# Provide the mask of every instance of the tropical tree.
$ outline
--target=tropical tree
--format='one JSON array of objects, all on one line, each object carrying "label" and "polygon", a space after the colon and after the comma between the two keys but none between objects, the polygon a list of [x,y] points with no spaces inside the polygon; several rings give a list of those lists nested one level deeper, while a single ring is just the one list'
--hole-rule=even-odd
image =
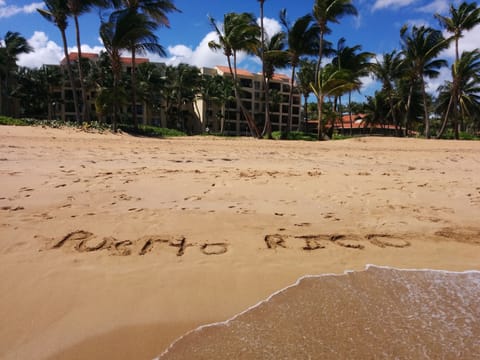
[{"label": "tropical tree", "polygon": [[164,71],[164,66],[148,62],[139,65],[137,69],[137,82],[138,96],[146,106],[146,113],[144,117],[144,121],[147,122],[152,118],[154,114],[161,114],[162,90],[165,85]]},{"label": "tropical tree", "polygon": [[389,113],[392,118],[393,123],[399,132],[400,126],[399,120],[397,117],[397,112],[394,106],[395,87],[395,83],[402,75],[403,59],[401,53],[394,50],[383,54],[380,60],[377,58],[375,63],[372,64],[372,71],[374,75],[382,84],[382,90],[386,95],[389,106]]},{"label": "tropical tree", "polygon": [[[452,105],[450,108],[454,119],[453,123],[456,140],[459,138],[459,126],[462,124],[458,121],[459,99],[460,94],[455,92],[459,89],[459,84],[455,84],[460,80],[455,78],[454,73],[459,74],[459,72],[454,69],[456,63],[458,63],[460,59],[459,48],[459,39],[463,36],[464,32],[470,30],[477,25],[480,24],[480,10],[475,2],[473,3],[462,2],[458,7],[458,8],[451,4],[449,14],[450,12],[450,17],[443,16],[438,13],[434,15],[437,19],[442,27],[448,32],[451,33],[455,43],[455,63],[452,67],[452,78],[453,80],[452,89],[455,93],[452,93]],[[448,117],[450,113],[450,109],[447,115]]]},{"label": "tropical tree", "polygon": [[315,70],[316,62],[305,58],[306,59],[300,59],[299,66],[299,70],[296,78],[297,82],[297,86],[300,92],[304,98],[304,118],[306,122],[309,118],[308,113],[308,99],[312,91],[311,84],[315,83]]},{"label": "tropical tree", "polygon": [[5,114],[10,115],[10,102],[11,80],[17,69],[17,60],[19,55],[32,52],[33,50],[24,37],[17,32],[12,32],[8,31],[3,38],[3,46],[1,41],[0,44],[0,114]]},{"label": "tropical tree", "polygon": [[286,50],[291,68],[291,78],[289,98],[289,106],[288,123],[286,129],[287,133],[291,131],[292,119],[292,109],[293,99],[294,83],[296,71],[302,56],[309,55],[315,55],[318,51],[318,42],[319,28],[313,21],[313,17],[309,14],[303,16],[297,19],[292,25],[288,22],[285,9],[283,9],[280,14],[280,21],[285,28],[287,35],[288,49]]},{"label": "tropical tree", "polygon": [[77,67],[78,72],[81,91],[83,108],[83,121],[90,121],[90,108],[88,105],[87,93],[84,76],[83,70],[81,64],[82,60],[82,52],[81,47],[80,32],[79,17],[84,14],[90,11],[95,6],[106,7],[110,4],[110,0],[67,0],[69,15],[73,17],[75,26],[75,34],[77,49],[78,56]]},{"label": "tropical tree", "polygon": [[[321,79],[320,73],[324,52],[324,37],[332,32],[329,26],[330,23],[338,23],[341,18],[348,15],[357,15],[358,13],[351,0],[315,0],[313,8],[313,15],[317,23],[319,30],[319,38],[318,55],[315,80]],[[322,110],[321,112],[322,102],[325,96],[317,96],[317,108],[320,117]],[[318,136],[319,140],[324,139],[324,135],[320,132],[322,128],[321,124],[321,120],[319,117],[318,130],[319,128]],[[320,84],[316,85],[317,90],[321,90]]]},{"label": "tropical tree", "polygon": [[[119,100],[123,96],[124,90],[119,88],[119,84],[121,76],[122,70],[121,54],[123,50],[128,49],[135,43],[140,48],[143,46],[151,48],[152,44],[157,44],[157,38],[154,32],[156,25],[143,14],[131,11],[127,12],[115,12],[110,15],[108,22],[102,21],[100,29],[100,34],[107,53],[110,59],[113,77],[113,99],[118,96]],[[113,130],[116,131],[118,120],[119,102],[114,101],[113,108]]]},{"label": "tropical tree", "polygon": [[[456,61],[453,67],[453,77],[452,81],[448,81],[439,88],[439,107],[443,109],[445,116],[438,134],[437,139],[442,136],[446,128],[450,113],[456,99],[459,106],[458,110],[463,120],[466,116],[472,117],[480,112],[480,51],[477,49],[473,51],[466,51],[462,53],[458,61]],[[458,138],[458,127],[454,125],[455,137]]]},{"label": "tropical tree", "polygon": [[217,51],[222,50],[227,59],[228,67],[234,83],[234,90],[237,106],[241,111],[246,121],[252,135],[258,138],[261,138],[261,133],[255,123],[252,116],[242,103],[240,95],[239,83],[237,73],[237,59],[239,51],[243,51],[254,55],[260,45],[258,39],[261,31],[255,21],[254,15],[247,13],[228,13],[224,15],[223,32],[218,25],[213,17],[209,19],[218,37],[218,41],[210,41],[208,45],[212,50]]},{"label": "tropical tree", "polygon": [[260,7],[260,25],[261,37],[260,41],[259,54],[262,64],[262,77],[263,91],[265,103],[265,126],[262,135],[266,134],[269,139],[272,137],[271,132],[271,124],[269,110],[269,104],[268,106],[269,99],[266,69],[265,56],[265,51],[266,41],[265,37],[264,16],[264,6],[265,0],[258,0]]},{"label": "tropical tree", "polygon": [[[432,29],[433,28],[422,26],[419,27],[415,26],[410,27],[406,25],[402,27],[400,34],[401,36],[402,51],[405,58],[405,63],[410,79],[410,91],[413,92],[414,85],[418,82],[422,92],[424,111],[425,136],[430,139],[430,127],[425,78],[435,78],[439,76],[439,69],[448,64],[445,60],[437,58],[441,51],[447,48],[449,43],[443,36],[441,31]],[[407,116],[409,111],[407,107]]]},{"label": "tropical tree", "polygon": [[75,118],[78,124],[81,122],[78,103],[78,97],[70,59],[68,51],[68,45],[66,35],[66,31],[68,24],[69,9],[65,0],[44,0],[46,9],[37,9],[38,12],[48,21],[54,24],[59,30],[61,34],[65,59],[69,80],[73,95]]},{"label": "tropical tree", "polygon": [[345,38],[340,38],[337,44],[337,49],[335,52],[335,56],[332,60],[332,64],[341,69],[346,69],[349,73],[352,86],[348,93],[348,103],[350,122],[350,133],[352,133],[353,124],[353,120],[351,108],[351,94],[353,90],[359,90],[362,84],[360,80],[362,77],[366,77],[371,71],[372,65],[370,61],[374,56],[374,54],[369,52],[361,52],[363,46],[359,45],[356,45],[352,47],[346,46],[346,42]]},{"label": "tropical tree", "polygon": [[318,131],[317,136],[319,140],[322,140],[325,133],[325,123],[323,120],[323,105],[326,96],[337,96],[358,86],[358,80],[352,81],[349,73],[347,70],[341,69],[331,63],[321,68],[316,81],[312,86],[312,90],[318,101],[316,103],[321,105],[318,109]]},{"label": "tropical tree", "polygon": [[[170,27],[170,23],[167,14],[179,11],[172,0],[114,0],[118,3],[119,1],[124,7],[118,10],[120,12],[131,12],[141,14],[152,24],[156,25],[150,30],[155,31],[159,26]],[[138,44],[133,40],[128,47],[131,53],[132,65],[131,71],[132,91],[132,117],[134,126],[138,125],[136,106],[137,102],[136,98],[137,93],[136,76],[136,55],[148,52],[156,53],[165,57],[166,54],[163,47],[158,44],[158,41],[152,42],[143,42],[142,44]]]},{"label": "tropical tree", "polygon": [[265,93],[264,91],[265,113],[265,123],[264,130],[262,133],[270,139],[272,138],[272,130],[270,116],[270,83],[275,73],[275,69],[287,67],[288,61],[288,53],[284,50],[285,46],[285,40],[286,34],[281,31],[269,37],[266,37],[262,48],[264,49],[263,60],[264,85]]}]

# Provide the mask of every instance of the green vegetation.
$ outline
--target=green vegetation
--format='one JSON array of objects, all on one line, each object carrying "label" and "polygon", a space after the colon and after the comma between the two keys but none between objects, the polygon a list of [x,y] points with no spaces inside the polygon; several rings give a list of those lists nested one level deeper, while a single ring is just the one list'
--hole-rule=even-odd
[{"label": "green vegetation", "polygon": [[21,126],[26,126],[31,125],[29,122],[24,119],[18,119],[5,116],[0,116],[0,125],[4,125]]},{"label": "green vegetation", "polygon": [[[380,55],[364,52],[360,44],[349,44],[346,38],[339,38],[335,48],[329,39],[343,18],[358,15],[353,0],[311,0],[312,6],[304,16],[288,21],[286,9],[280,10],[279,21],[284,29],[270,37],[266,34],[263,22],[265,0],[260,0],[260,21],[251,13],[226,13],[221,24],[211,17],[210,22],[219,39],[208,43],[210,49],[224,53],[230,70],[230,76],[216,76],[200,73],[200,69],[190,65],[136,64],[136,56],[148,53],[165,54],[156,30],[169,26],[168,14],[179,11],[172,0],[44,0],[45,7],[38,10],[41,16],[56,26],[61,32],[65,58],[61,66],[44,66],[36,70],[17,66],[18,56],[33,51],[23,36],[17,32],[7,32],[0,41],[0,116],[0,124],[62,126],[72,126],[57,119],[74,120],[81,128],[118,129],[141,136],[176,136],[184,134],[200,134],[208,130],[210,134],[241,133],[259,137],[304,140],[312,140],[312,136],[295,130],[301,129],[316,133],[317,140],[342,138],[347,134],[352,137],[354,126],[338,120],[347,114],[361,114],[369,129],[384,130],[376,132],[407,136],[465,139],[477,139],[480,132],[480,49],[461,52],[459,45],[465,32],[480,25],[480,9],[476,2],[452,2],[447,15],[434,14],[438,27],[404,25],[399,32],[400,47]],[[79,15],[98,11],[102,16],[99,32],[106,50],[95,60],[81,57]],[[262,65],[262,85],[247,83],[238,75],[237,58],[241,52],[260,58]],[[361,89],[363,78],[372,75],[381,83],[381,88],[361,105],[351,103],[351,93]],[[277,70],[289,68],[292,82],[283,93],[271,83]],[[437,78],[447,66],[451,74],[433,94],[426,91],[428,79]],[[293,98],[302,96],[305,104],[303,113],[296,111],[295,116],[311,121],[292,126]],[[78,56],[69,56],[67,38],[70,22],[74,22]],[[449,63],[442,57],[448,47],[455,47],[455,59]],[[315,94],[316,102],[312,107],[306,102],[310,94]],[[214,105],[214,109],[197,105],[199,100]],[[95,98],[95,107],[85,106],[88,98]],[[243,123],[235,124],[231,121],[240,113]],[[124,51],[130,51],[131,61],[121,57]],[[139,123],[160,124],[163,129],[153,126],[144,126]],[[244,101],[251,98],[254,85],[255,102]]]},{"label": "green vegetation", "polygon": [[153,137],[161,137],[159,138],[167,137],[171,137],[186,136],[185,133],[175,129],[162,128],[154,126],[146,125],[139,125],[138,127],[132,126],[134,125],[119,124],[118,128],[123,131],[130,134],[138,136]]},{"label": "green vegetation", "polygon": [[286,133],[282,133],[278,131],[274,131],[273,133],[272,131],[272,138],[276,140],[294,140],[313,141],[317,139],[314,135],[298,131],[293,131]]}]

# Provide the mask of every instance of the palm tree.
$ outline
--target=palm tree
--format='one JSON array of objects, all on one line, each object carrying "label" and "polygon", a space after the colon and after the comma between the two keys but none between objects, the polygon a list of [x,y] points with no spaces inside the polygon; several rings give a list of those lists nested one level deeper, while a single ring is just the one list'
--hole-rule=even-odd
[{"label": "palm tree", "polygon": [[360,52],[363,46],[357,45],[352,47],[346,46],[346,42],[345,38],[341,38],[337,44],[336,56],[332,60],[332,64],[342,69],[347,70],[350,74],[352,84],[357,84],[357,87],[352,87],[352,89],[348,91],[349,96],[348,103],[349,101],[350,129],[350,134],[352,134],[353,122],[351,107],[351,94],[352,90],[360,90],[361,85],[360,78],[368,75],[372,67],[370,61],[374,56],[374,54],[369,52]]},{"label": "palm tree", "polygon": [[264,85],[265,93],[264,99],[265,105],[265,124],[263,133],[270,139],[272,138],[272,130],[270,118],[270,82],[274,75],[276,68],[285,68],[288,64],[288,53],[284,50],[285,46],[285,40],[286,34],[281,31],[269,37],[266,38],[263,47],[264,51],[263,58],[263,70],[265,81]]},{"label": "palm tree", "polygon": [[[155,28],[154,30],[160,26],[170,27],[170,23],[167,14],[173,12],[179,12],[180,10],[176,8],[172,0],[115,0],[116,2],[120,1],[124,8],[119,10],[119,12],[131,12],[143,14],[149,21],[155,24]],[[137,92],[136,77],[136,55],[145,53],[146,51],[157,53],[160,55],[165,56],[166,54],[163,48],[157,42],[149,45],[145,44],[139,46],[133,41],[128,48],[131,52],[132,66],[131,70],[132,92],[132,117],[135,128],[138,125],[136,106],[136,96]]]},{"label": "palm tree", "polygon": [[418,81],[422,92],[424,111],[425,137],[430,139],[430,124],[426,90],[425,77],[431,78],[435,78],[439,76],[439,69],[444,66],[447,66],[447,62],[442,59],[436,59],[440,52],[448,47],[448,42],[443,36],[441,31],[423,26],[418,27],[413,25],[411,29],[406,24],[400,31],[401,36],[402,50],[411,80],[411,92],[414,85]]},{"label": "palm tree", "polygon": [[472,3],[462,2],[457,9],[452,3],[450,9],[450,17],[446,17],[437,13],[433,15],[435,16],[443,28],[453,35],[455,43],[455,52],[456,56],[455,60],[459,61],[459,40],[463,35],[464,31],[470,30],[480,23],[480,8],[477,8],[477,2]]},{"label": "palm tree", "polygon": [[377,58],[375,63],[372,64],[372,70],[374,75],[382,84],[382,89],[386,94],[390,108],[389,113],[391,115],[393,123],[396,127],[398,132],[400,125],[397,116],[397,112],[394,107],[395,81],[402,76],[403,59],[401,53],[398,53],[395,49],[392,52],[384,53],[380,62]]},{"label": "palm tree", "polygon": [[83,71],[81,64],[82,55],[80,35],[79,16],[90,11],[94,6],[107,7],[111,1],[108,0],[67,0],[67,4],[69,12],[69,15],[73,16],[75,26],[76,42],[78,55],[78,59],[77,63],[79,79],[81,89],[83,109],[83,121],[89,121],[90,115],[90,108],[88,105],[87,92],[85,86],[85,81]]},{"label": "palm tree", "polygon": [[[331,30],[328,25],[331,23],[339,23],[339,19],[347,15],[357,15],[358,13],[351,0],[315,0],[313,8],[313,15],[319,28],[319,38],[318,55],[315,78],[317,79],[321,78],[319,74],[324,53],[324,39],[325,35],[330,34]],[[317,105],[319,116],[321,113],[320,108],[324,105],[319,102],[324,100],[324,96],[317,96]],[[323,140],[324,136],[319,131],[319,140]],[[321,124],[321,120],[320,118],[318,127],[320,131],[322,127]],[[318,83],[316,88],[321,89]]]},{"label": "palm tree", "polygon": [[[102,21],[100,29],[100,35],[111,62],[113,78],[113,96],[120,96],[119,84],[122,70],[121,55],[122,51],[131,47],[133,43],[137,44],[137,49],[144,47],[149,49],[158,45],[156,36],[154,32],[156,25],[143,14],[134,12],[115,12],[110,15],[108,22]],[[119,103],[114,101],[113,112],[113,131],[117,130]]]},{"label": "palm tree", "polygon": [[[460,57],[459,52],[459,40],[463,35],[464,32],[470,30],[480,23],[480,8],[477,8],[477,3],[472,3],[462,2],[457,9],[453,4],[450,7],[450,17],[446,17],[439,14],[434,15],[437,19],[442,27],[448,32],[452,34],[455,44],[455,64],[459,61]],[[459,139],[459,130],[458,128],[461,123],[458,120],[458,108],[459,94],[455,93],[454,92],[452,100],[453,101],[452,105],[453,113],[455,138]],[[458,87],[457,80],[453,75],[455,71],[452,66],[453,91],[457,91]]]},{"label": "palm tree", "polygon": [[[462,119],[467,115],[471,116],[480,111],[480,52],[477,48],[476,50],[463,52],[458,61],[456,61],[453,67],[453,81],[447,82],[439,88],[440,107],[443,107],[445,115],[441,128],[436,138],[440,138],[443,134],[448,120],[448,117],[456,97],[459,107],[458,111],[462,114]],[[458,127],[454,125],[456,139],[458,135],[457,133]]]},{"label": "palm tree", "polygon": [[60,30],[63,46],[68,75],[73,95],[75,116],[77,123],[80,123],[81,119],[79,114],[78,99],[75,83],[68,51],[68,45],[66,35],[66,29],[68,25],[68,18],[69,10],[66,1],[62,0],[44,0],[46,9],[37,9],[38,12],[48,21],[53,23]]},{"label": "palm tree", "polygon": [[272,135],[271,134],[271,125],[268,107],[269,97],[266,71],[265,56],[265,46],[266,44],[265,39],[264,16],[264,6],[265,0],[258,0],[260,7],[260,18],[261,44],[259,48],[260,56],[262,64],[262,77],[263,89],[265,104],[265,124],[264,131],[261,133],[267,135],[267,138],[271,139]]},{"label": "palm tree", "polygon": [[223,32],[216,23],[215,19],[211,18],[209,19],[218,37],[218,42],[214,41],[209,42],[209,47],[215,51],[222,50],[227,59],[228,67],[234,83],[234,89],[237,106],[241,111],[249,127],[251,134],[257,138],[261,138],[261,133],[255,123],[251,115],[244,106],[240,98],[239,85],[237,73],[237,56],[239,51],[244,51],[250,54],[254,54],[260,45],[258,39],[261,31],[255,21],[254,15],[247,13],[228,13],[224,15]]},{"label": "palm tree", "polygon": [[9,97],[11,77],[17,68],[17,59],[19,55],[32,52],[33,48],[30,46],[25,38],[17,32],[12,32],[8,31],[3,38],[4,46],[0,45],[0,114],[5,114],[10,115],[10,101]]},{"label": "palm tree", "polygon": [[315,55],[318,51],[318,40],[319,30],[318,26],[313,23],[313,17],[309,14],[303,16],[299,18],[291,26],[289,23],[286,16],[286,11],[284,8],[280,14],[280,21],[285,28],[287,33],[288,49],[286,50],[291,68],[291,78],[289,98],[289,106],[288,123],[286,129],[286,133],[291,132],[292,118],[292,111],[293,95],[295,74],[301,57],[307,55]]},{"label": "palm tree", "polygon": [[314,61],[306,59],[301,59],[299,63],[299,70],[296,77],[297,81],[297,86],[300,92],[304,98],[304,118],[306,122],[308,119],[308,98],[312,92],[311,84],[315,83],[315,68],[316,64]]},{"label": "palm tree", "polygon": [[325,97],[330,96],[336,96],[350,90],[358,85],[358,79],[352,82],[351,77],[348,71],[343,69],[340,69],[332,64],[328,64],[322,68],[318,74],[316,82],[311,85],[313,92],[317,98],[317,104],[320,104],[318,115],[318,131],[317,136],[320,141],[324,135],[323,108]]}]

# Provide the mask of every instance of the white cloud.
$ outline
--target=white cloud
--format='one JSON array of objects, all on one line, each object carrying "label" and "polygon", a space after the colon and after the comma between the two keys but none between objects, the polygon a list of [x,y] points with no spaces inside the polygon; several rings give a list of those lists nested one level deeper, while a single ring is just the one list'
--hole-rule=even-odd
[{"label": "white cloud", "polygon": [[426,79],[426,89],[428,93],[433,94],[435,95],[439,86],[443,84],[446,80],[451,80],[451,71],[449,67],[444,67],[439,70],[440,74],[437,78],[433,79]]},{"label": "white cloud", "polygon": [[35,12],[36,10],[45,6],[43,2],[34,2],[30,4],[21,6],[13,5],[8,5],[5,0],[0,0],[0,18],[8,18],[14,16],[18,14],[29,14]]},{"label": "white cloud", "polygon": [[43,32],[35,31],[31,38],[27,40],[30,45],[34,50],[32,53],[19,55],[18,60],[18,65],[32,68],[41,66],[44,64],[58,64],[63,57],[63,49],[53,41],[49,40],[47,35]]},{"label": "white cloud", "polygon": [[398,8],[403,7],[409,5],[413,3],[418,0],[376,0],[374,4],[372,9],[373,11],[388,8]]},{"label": "white cloud", "polygon": [[[264,26],[267,37],[271,37],[282,30],[282,28],[280,24],[277,20],[265,17],[264,18]],[[260,19],[258,19],[257,22],[260,26]]]},{"label": "white cloud", "polygon": [[[226,65],[226,58],[221,50],[215,52],[209,48],[208,43],[211,41],[218,41],[218,38],[215,32],[210,32],[204,37],[196,48],[189,47],[185,45],[181,44],[170,46],[167,49],[170,56],[163,58],[157,55],[149,56],[151,61],[164,62],[170,65],[176,65],[183,63],[200,67],[213,67],[217,65]],[[245,54],[239,53],[238,60],[239,63],[245,59]]]},{"label": "white cloud", "polygon": [[443,13],[447,11],[448,11],[450,5],[450,1],[446,0],[434,0],[434,1],[429,4],[428,4],[417,9],[417,11],[422,12],[433,14],[436,13]]},{"label": "white cloud", "polygon": [[[479,43],[478,39],[480,38],[480,25],[477,26],[468,32],[464,32],[464,36],[459,40],[459,49],[460,55],[464,51],[471,51],[479,47]],[[453,59],[455,58],[455,44],[453,40],[449,48],[440,55],[443,57],[447,57]],[[449,37],[452,35],[445,31],[443,33],[445,37]]]},{"label": "white cloud", "polygon": [[[46,64],[58,64],[64,57],[63,47],[48,38],[48,36],[43,32],[35,31],[31,38],[27,40],[30,45],[34,50],[32,53],[18,55],[18,65],[32,68],[36,68]],[[92,46],[83,44],[81,47],[82,52],[97,53],[105,49],[101,46]],[[77,50],[76,46],[69,48],[69,52],[76,52]]]}]

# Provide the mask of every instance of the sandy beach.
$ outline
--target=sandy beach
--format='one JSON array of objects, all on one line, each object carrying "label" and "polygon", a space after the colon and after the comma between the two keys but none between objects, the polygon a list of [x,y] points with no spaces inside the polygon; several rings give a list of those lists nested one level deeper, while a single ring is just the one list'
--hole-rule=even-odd
[{"label": "sandy beach", "polygon": [[124,134],[87,133],[79,130],[0,126],[0,359],[154,359],[179,337],[201,325],[227,320],[306,275],[341,274],[347,270],[363,270],[367,264],[405,269],[480,270],[480,142],[446,141],[371,137],[329,142],[288,142],[231,138],[193,137],[162,139],[139,138]]}]

